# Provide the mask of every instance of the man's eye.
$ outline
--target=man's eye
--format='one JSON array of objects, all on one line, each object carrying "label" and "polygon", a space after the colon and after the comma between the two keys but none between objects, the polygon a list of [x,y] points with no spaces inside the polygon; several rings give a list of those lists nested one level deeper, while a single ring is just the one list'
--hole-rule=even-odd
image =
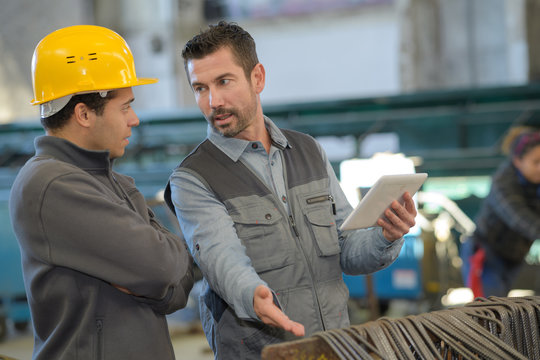
[{"label": "man's eye", "polygon": [[220,83],[223,85],[227,85],[230,81],[229,79],[221,79]]}]

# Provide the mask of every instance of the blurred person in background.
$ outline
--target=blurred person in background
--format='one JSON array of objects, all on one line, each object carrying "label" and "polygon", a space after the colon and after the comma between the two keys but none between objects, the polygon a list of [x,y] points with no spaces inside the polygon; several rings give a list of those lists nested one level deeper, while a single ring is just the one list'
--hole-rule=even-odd
[{"label": "blurred person in background", "polygon": [[493,176],[490,192],[483,201],[476,220],[476,228],[472,236],[468,238],[461,248],[461,256],[463,261],[462,272],[465,285],[471,288],[475,297],[499,296],[503,297],[507,296],[522,266],[525,257],[534,241],[540,238],[540,130],[533,128],[520,126],[511,128],[505,137],[502,144],[503,151],[508,155],[508,159],[501,164]]},{"label": "blurred person in background", "polygon": [[131,105],[134,100],[132,86],[155,83],[157,79],[137,78],[132,54],[124,39],[111,30],[99,26],[80,25],[60,29],[44,37],[36,47],[32,62],[34,94],[33,105],[40,105],[41,122],[47,134],[35,139],[36,154],[21,169],[12,187],[10,199],[11,221],[21,249],[24,279],[34,330],[34,359],[145,359],[175,359],[165,315],[185,307],[192,284],[192,259],[184,241],[160,225],[131,178],[113,171],[113,161],[124,154],[133,127],[140,123]]},{"label": "blurred person in background", "polygon": [[260,97],[265,85],[265,69],[258,60],[254,41],[250,34],[236,24],[222,21],[197,35],[185,45],[182,53],[187,74],[198,105],[209,124],[207,138],[173,171],[166,192],[166,201],[176,214],[191,251],[204,276],[203,290],[199,302],[203,327],[216,359],[259,359],[263,346],[330,329],[347,327],[349,323],[347,304],[348,291],[341,274],[366,274],[385,268],[397,258],[403,243],[403,237],[414,224],[416,210],[411,195],[404,193],[404,206],[396,201],[386,211],[387,220],[379,219],[379,227],[352,231],[340,231],[339,227],[352,210],[346,199],[328,159],[321,147],[312,137],[295,131],[280,129],[263,113]]}]

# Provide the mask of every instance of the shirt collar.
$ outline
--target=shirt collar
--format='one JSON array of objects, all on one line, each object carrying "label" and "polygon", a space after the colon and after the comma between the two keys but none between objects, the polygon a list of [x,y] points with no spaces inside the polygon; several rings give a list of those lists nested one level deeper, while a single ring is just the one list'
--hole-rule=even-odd
[{"label": "shirt collar", "polygon": [[[242,139],[226,137],[222,135],[214,128],[208,124],[207,137],[210,141],[236,163],[248,145],[252,143],[252,142]],[[268,117],[264,116],[265,125],[270,134],[272,145],[282,149],[291,147],[286,138],[279,128]]]}]

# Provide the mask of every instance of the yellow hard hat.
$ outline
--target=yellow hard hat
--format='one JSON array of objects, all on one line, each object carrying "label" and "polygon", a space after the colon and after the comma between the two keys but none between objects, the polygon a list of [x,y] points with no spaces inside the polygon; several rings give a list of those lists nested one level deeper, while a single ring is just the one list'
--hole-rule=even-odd
[{"label": "yellow hard hat", "polygon": [[30,102],[34,105],[42,104],[72,94],[94,92],[154,83],[159,80],[155,78],[137,78],[132,53],[126,41],[119,35],[113,31],[104,27],[89,25],[78,25],[60,29],[49,34],[39,42],[35,49],[32,60],[32,75],[34,99]]}]

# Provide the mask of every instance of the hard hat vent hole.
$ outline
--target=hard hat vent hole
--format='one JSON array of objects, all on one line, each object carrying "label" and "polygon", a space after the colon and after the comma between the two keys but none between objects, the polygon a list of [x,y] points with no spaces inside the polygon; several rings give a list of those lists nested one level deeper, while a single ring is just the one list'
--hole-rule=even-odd
[{"label": "hard hat vent hole", "polygon": [[[91,61],[98,60],[97,53],[89,53],[88,56],[88,60]],[[66,59],[68,64],[76,63],[76,61],[75,56],[67,56]],[[80,60],[84,60],[84,57],[82,56],[81,55]]]}]

